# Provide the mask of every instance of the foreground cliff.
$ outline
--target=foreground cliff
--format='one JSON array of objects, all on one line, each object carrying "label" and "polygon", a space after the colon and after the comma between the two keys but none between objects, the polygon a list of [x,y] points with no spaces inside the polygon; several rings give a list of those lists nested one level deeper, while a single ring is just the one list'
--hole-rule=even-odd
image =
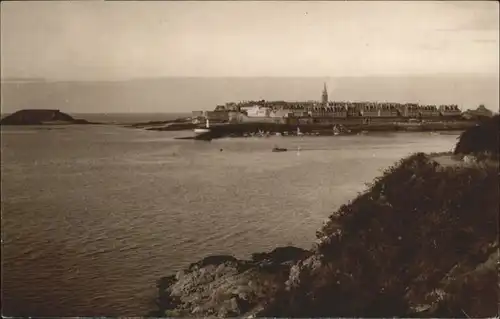
[{"label": "foreground cliff", "polygon": [[404,160],[375,181],[368,191],[357,198],[351,203],[340,208],[318,233],[318,243],[314,255],[293,266],[286,286],[266,308],[265,316],[349,317],[426,316],[438,317],[491,316],[497,315],[497,269],[498,251],[497,228],[499,200],[498,177],[498,166],[483,164],[441,166],[430,157],[423,154],[417,154]]},{"label": "foreground cliff", "polygon": [[[498,162],[490,151],[488,161],[470,162],[465,163],[450,157],[449,161],[441,162],[439,156],[419,153],[403,160],[374,181],[367,191],[332,214],[317,235],[318,240],[312,252],[293,250],[297,252],[279,259],[270,254],[252,261],[240,261],[230,257],[211,263],[204,260],[173,276],[162,280],[160,284],[159,311],[154,315],[169,316],[203,316],[332,317],[490,317],[498,316],[498,215],[499,209]],[[498,117],[484,124],[479,133],[465,132],[460,139],[457,153],[465,146],[478,145],[472,140],[489,138],[498,141],[498,137],[487,136],[493,132],[498,136]],[[468,152],[472,155],[484,154],[485,146]]]},{"label": "foreground cliff", "polygon": [[0,121],[0,125],[32,125],[55,124],[92,124],[87,121],[82,119],[75,119],[69,115],[58,110],[36,109],[28,109],[24,110],[21,110],[7,116]]}]

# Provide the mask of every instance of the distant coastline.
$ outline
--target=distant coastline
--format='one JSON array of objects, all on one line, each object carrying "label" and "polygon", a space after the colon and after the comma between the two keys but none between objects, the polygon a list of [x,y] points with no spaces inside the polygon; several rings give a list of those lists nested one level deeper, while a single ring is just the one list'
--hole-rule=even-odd
[{"label": "distant coastline", "polygon": [[[120,113],[87,113],[63,112],[75,119],[83,119],[92,124],[125,125],[133,125],[139,123],[146,123],[151,121],[151,119],[157,119],[156,122],[166,123],[177,120],[182,119],[184,120],[190,116],[190,113],[182,113],[178,112],[174,113],[125,113],[126,112]],[[0,120],[8,117],[17,112],[6,112],[0,114]]]},{"label": "distant coastline", "polygon": [[362,134],[370,132],[408,132],[463,131],[492,116],[493,112],[481,105],[475,110],[468,110],[462,113],[457,105],[421,105],[414,103],[407,103],[403,104],[384,102],[329,102],[325,84],[321,102],[312,101],[298,102],[272,101],[251,101],[235,103],[231,102],[224,105],[219,105],[212,111],[193,111],[192,116],[168,121],[152,121],[132,124],[127,127],[158,131],[174,131],[193,130],[196,134],[182,139],[209,140],[228,137],[244,137],[255,136],[268,137],[272,135],[285,136],[292,135],[326,136],[333,135]]},{"label": "distant coastline", "polygon": [[193,111],[191,117],[179,118],[173,121],[153,121],[130,125],[130,127],[158,131],[168,131],[193,130],[196,135],[185,139],[209,140],[225,137],[236,137],[282,135],[311,135],[315,136],[321,135],[357,134],[365,132],[426,131],[463,131],[473,126],[482,119],[492,117],[494,113],[482,104],[476,109],[463,112],[457,104],[440,104],[403,103],[382,101],[332,101],[329,97],[326,81],[324,82],[320,100],[285,101],[281,100],[257,100],[233,102],[218,105],[211,111]]},{"label": "distant coastline", "polygon": [[85,113],[67,112],[72,116],[78,118],[83,118],[89,121],[93,122],[97,122],[105,124],[128,125],[133,125],[137,123],[149,122],[150,121],[157,121],[166,122],[175,120],[180,118],[184,119],[190,117],[190,112],[168,112],[160,113],[162,112],[129,113],[125,112],[119,113],[105,113],[107,112],[99,113]]}]

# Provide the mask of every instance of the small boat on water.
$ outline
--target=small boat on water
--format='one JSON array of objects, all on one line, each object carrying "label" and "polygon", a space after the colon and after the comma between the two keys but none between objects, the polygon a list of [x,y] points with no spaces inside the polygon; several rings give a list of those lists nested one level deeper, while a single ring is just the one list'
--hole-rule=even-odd
[{"label": "small boat on water", "polygon": [[340,132],[339,128],[335,125],[333,128],[333,135],[336,136],[340,134]]},{"label": "small boat on water", "polygon": [[274,147],[272,150],[272,152],[285,152],[288,150],[285,148]]},{"label": "small boat on water", "polygon": [[196,128],[195,130],[194,128],[194,133],[199,134],[206,133],[210,132],[210,130],[205,128]]},{"label": "small boat on water", "polygon": [[199,134],[206,133],[210,132],[210,127],[209,120],[207,117],[205,127],[203,128],[196,128],[194,129],[194,133]]}]

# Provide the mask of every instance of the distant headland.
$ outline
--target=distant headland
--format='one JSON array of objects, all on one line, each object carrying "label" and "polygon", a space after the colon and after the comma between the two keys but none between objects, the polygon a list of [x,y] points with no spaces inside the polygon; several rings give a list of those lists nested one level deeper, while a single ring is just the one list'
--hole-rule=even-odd
[{"label": "distant headland", "polygon": [[71,116],[56,109],[24,109],[11,114],[0,120],[0,125],[39,125],[72,124],[96,124],[83,119],[76,119]]}]

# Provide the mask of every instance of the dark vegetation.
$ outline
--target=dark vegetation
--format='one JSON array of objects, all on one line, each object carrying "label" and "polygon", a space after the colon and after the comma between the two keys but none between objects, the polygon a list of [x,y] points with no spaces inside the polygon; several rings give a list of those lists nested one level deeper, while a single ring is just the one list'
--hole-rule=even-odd
[{"label": "dark vegetation", "polygon": [[460,139],[455,148],[455,154],[471,154],[476,155],[484,153],[488,153],[498,158],[499,152],[499,132],[500,116],[496,115],[491,118],[486,118],[482,119],[481,123],[474,127],[466,131],[461,135]]},{"label": "dark vegetation", "polygon": [[[442,167],[424,154],[417,154],[402,161],[375,181],[369,190],[331,216],[328,222],[317,234],[320,240],[315,255],[319,261],[315,267],[310,267],[303,263],[296,266],[297,276],[291,275],[288,289],[283,290],[262,314],[266,316],[307,317],[378,317],[399,316],[480,317],[497,315],[497,294],[497,275],[495,263],[477,277],[469,273],[488,260],[497,250],[499,193],[498,184],[498,167],[494,165],[467,167]],[[442,290],[444,295],[438,298],[437,293]]]},{"label": "dark vegetation", "polygon": [[[185,315],[214,315],[219,316],[251,314],[267,317],[443,317],[454,318],[498,316],[499,295],[498,268],[498,216],[500,203],[498,177],[498,115],[464,132],[459,139],[455,151],[455,155],[482,154],[484,160],[472,163],[453,162],[444,166],[432,159],[442,154],[429,155],[418,153],[400,161],[371,183],[366,191],[334,213],[317,233],[318,241],[313,251],[301,255],[289,247],[278,254],[254,254],[251,275],[238,269],[239,282],[255,282],[262,286],[251,293],[244,307],[235,301],[231,312],[213,312],[210,307],[219,309],[225,301],[213,301],[200,312],[185,311],[191,306],[185,302],[170,303],[170,309],[181,309]],[[210,288],[217,278],[195,285],[191,292],[177,288],[192,282],[179,277],[165,286],[159,295],[187,300],[201,290]],[[191,277],[202,269],[220,258],[214,256],[214,260],[205,260],[187,269]],[[231,264],[236,261],[226,256],[220,261]],[[271,267],[264,271],[265,260],[270,260]],[[204,274],[217,272],[212,269],[205,268]],[[226,280],[235,281],[235,275],[229,275]],[[286,252],[298,258],[287,258]]]}]

